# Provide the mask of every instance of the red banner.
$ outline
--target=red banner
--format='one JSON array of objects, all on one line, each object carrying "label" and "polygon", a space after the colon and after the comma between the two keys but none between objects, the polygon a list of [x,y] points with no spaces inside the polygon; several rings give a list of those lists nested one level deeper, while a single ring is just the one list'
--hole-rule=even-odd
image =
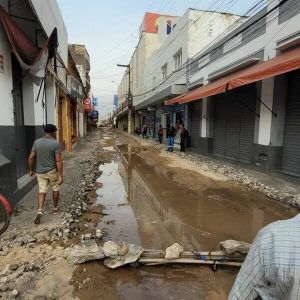
[{"label": "red banner", "polygon": [[84,111],[88,113],[92,111],[92,107],[91,100],[90,98],[87,98],[83,100]]}]

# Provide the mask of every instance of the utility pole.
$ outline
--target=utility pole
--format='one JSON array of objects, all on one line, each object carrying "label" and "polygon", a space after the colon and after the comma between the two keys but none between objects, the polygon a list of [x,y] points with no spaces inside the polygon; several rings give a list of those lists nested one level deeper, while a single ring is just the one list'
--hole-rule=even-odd
[{"label": "utility pole", "polygon": [[128,107],[128,133],[131,134],[133,133],[133,129],[132,127],[133,123],[132,116],[132,105],[133,105],[132,101],[131,84],[131,71],[130,64],[125,65],[121,64],[117,64],[118,67],[123,67],[127,68],[128,76],[129,80],[128,81],[128,91],[127,95]]}]

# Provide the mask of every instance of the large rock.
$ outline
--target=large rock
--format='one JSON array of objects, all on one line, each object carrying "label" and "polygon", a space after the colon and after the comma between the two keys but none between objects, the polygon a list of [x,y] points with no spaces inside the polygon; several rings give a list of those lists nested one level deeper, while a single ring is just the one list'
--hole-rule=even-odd
[{"label": "large rock", "polygon": [[115,258],[118,256],[118,246],[115,242],[111,241],[108,241],[104,243],[103,248],[103,252],[106,257]]},{"label": "large rock", "polygon": [[125,255],[119,256],[116,258],[106,258],[104,261],[104,265],[112,269],[114,269],[124,265],[136,262],[139,258],[143,252],[144,250],[142,247],[134,245],[135,244],[128,244],[128,250],[126,254]]},{"label": "large rock", "polygon": [[245,243],[247,242],[232,240],[228,240],[220,242],[220,246],[221,248],[228,256],[233,255],[246,255],[249,251],[251,244]]},{"label": "large rock", "polygon": [[98,246],[95,240],[83,240],[80,246],[75,246],[74,248],[70,249],[69,248],[67,259],[69,263],[76,264],[80,264],[88,261],[95,260],[99,260],[104,258],[105,256],[102,247]]},{"label": "large rock", "polygon": [[165,258],[168,259],[175,259],[179,258],[181,252],[183,252],[183,247],[177,243],[174,243],[174,244],[166,249],[166,251]]}]

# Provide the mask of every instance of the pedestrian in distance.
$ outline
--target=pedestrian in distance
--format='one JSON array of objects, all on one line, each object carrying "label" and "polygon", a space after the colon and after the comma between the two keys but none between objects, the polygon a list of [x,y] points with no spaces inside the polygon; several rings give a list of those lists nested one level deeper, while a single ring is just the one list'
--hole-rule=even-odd
[{"label": "pedestrian in distance", "polygon": [[168,148],[167,150],[170,152],[173,152],[174,150],[174,139],[176,135],[176,131],[175,127],[171,124],[170,125],[167,129]]},{"label": "pedestrian in distance", "polygon": [[158,131],[157,134],[158,132],[159,143],[162,144],[163,134],[163,130],[162,125],[159,125]]},{"label": "pedestrian in distance", "polygon": [[185,152],[186,145],[186,141],[189,135],[187,129],[185,128],[183,122],[180,126],[180,131],[179,129],[180,135],[180,152]]},{"label": "pedestrian in distance", "polygon": [[145,124],[144,124],[142,128],[142,137],[145,139],[147,139],[147,128]]},{"label": "pedestrian in distance", "polygon": [[58,204],[59,202],[59,190],[60,186],[63,182],[63,164],[61,154],[61,149],[60,145],[55,138],[57,129],[53,124],[47,124],[44,129],[44,136],[36,140],[33,145],[28,161],[29,167],[29,175],[34,176],[35,174],[33,170],[34,161],[36,160],[36,171],[38,183],[39,190],[38,197],[38,210],[34,220],[34,224],[39,224],[42,217],[46,195],[49,185],[51,185],[53,193],[53,206],[54,204],[53,215],[59,212]]},{"label": "pedestrian in distance", "polygon": [[286,220],[282,220],[272,223],[265,227],[258,233],[238,274],[228,299],[230,300],[275,299],[283,299],[287,300],[300,299],[300,213],[293,218]]}]

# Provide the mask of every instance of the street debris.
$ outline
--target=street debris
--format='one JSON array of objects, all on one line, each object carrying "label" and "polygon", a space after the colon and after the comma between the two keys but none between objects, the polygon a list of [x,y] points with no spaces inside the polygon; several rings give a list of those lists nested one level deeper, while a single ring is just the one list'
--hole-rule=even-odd
[{"label": "street debris", "polygon": [[[165,250],[145,250],[139,259],[139,263],[150,266],[168,264],[195,264],[212,265],[213,270],[216,271],[218,265],[224,265],[229,266],[240,267],[245,258],[247,253],[246,248],[247,243],[232,241],[231,246],[234,242],[242,248],[236,248],[240,250],[236,256],[236,252],[232,250],[231,253],[227,253],[224,251],[204,252],[206,251],[183,251],[183,249],[180,245],[176,243],[169,247]],[[171,256],[175,258],[166,258]],[[242,245],[245,244],[243,249]],[[178,254],[179,250],[181,252]]]},{"label": "street debris", "polygon": [[70,249],[66,249],[67,259],[69,263],[74,264],[80,264],[88,261],[95,260],[99,260],[104,258],[105,256],[103,252],[103,249],[99,246],[97,244],[94,240],[83,240],[79,246],[77,245]]},{"label": "street debris", "polygon": [[220,242],[220,246],[223,251],[224,251],[226,255],[230,256],[235,255],[245,255],[248,253],[251,246],[251,244],[245,243],[247,242],[232,240],[228,240]]},{"label": "street debris", "polygon": [[179,258],[179,256],[183,251],[184,250],[182,246],[177,243],[174,243],[174,244],[166,249],[166,251],[165,258],[168,259],[174,259]]},{"label": "street debris", "polygon": [[104,243],[103,248],[103,252],[106,257],[114,258],[118,257],[118,246],[115,242],[111,241],[108,241]]},{"label": "street debris", "polygon": [[[105,215],[104,207],[99,203],[95,202],[97,197],[101,197],[95,192],[101,184],[95,180],[100,177],[99,165],[104,163],[108,157],[103,155],[103,151],[99,143],[89,142],[89,153],[79,164],[82,169],[80,177],[72,184],[76,187],[63,200],[61,208],[62,212],[57,223],[41,230],[37,228],[18,231],[8,231],[6,235],[2,236],[0,242],[0,257],[10,263],[2,263],[0,275],[0,299],[22,299],[26,293],[40,295],[33,291],[39,279],[54,271],[46,269],[55,264],[62,265],[72,271],[82,268],[77,265],[93,261],[102,264],[111,269],[119,268],[125,265],[137,265],[152,266],[176,264],[191,264],[210,265],[215,272],[219,265],[234,267],[240,267],[251,245],[241,241],[227,240],[219,243],[221,251],[185,251],[181,245],[176,243],[163,250],[154,250],[144,249],[140,246],[129,243],[111,240],[104,242],[109,236],[109,232],[104,231],[99,220]],[[209,162],[210,166],[215,170],[223,173],[233,178],[235,173],[242,177],[242,173],[228,167],[215,167],[213,163]],[[29,253],[37,258],[29,262],[11,259],[17,249],[22,253]],[[83,289],[90,279],[86,277],[83,281],[79,282],[78,285]],[[88,276],[88,266],[83,265],[85,271]],[[48,299],[43,293],[40,299]],[[56,255],[53,251],[58,251],[61,255]],[[201,157],[198,162],[204,163]],[[107,222],[114,222],[114,219]],[[70,278],[70,283],[74,279]],[[191,156],[197,162],[196,158]]]},{"label": "street debris", "polygon": [[114,269],[124,265],[133,263],[137,261],[143,252],[144,251],[142,247],[134,245],[135,244],[128,244],[127,247],[128,251],[123,255],[118,255],[118,257],[114,258],[106,258],[104,261],[104,265],[108,267],[109,268]]}]

